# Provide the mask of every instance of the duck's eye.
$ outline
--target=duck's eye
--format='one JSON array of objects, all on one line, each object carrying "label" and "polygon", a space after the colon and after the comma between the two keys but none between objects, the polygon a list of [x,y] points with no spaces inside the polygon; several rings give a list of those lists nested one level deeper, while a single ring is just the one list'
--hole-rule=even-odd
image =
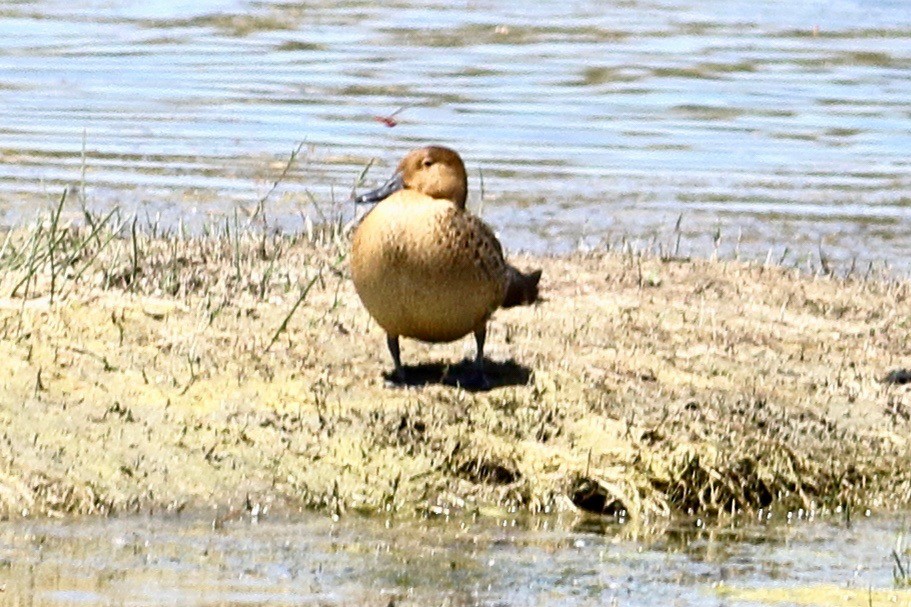
[{"label": "duck's eye", "polygon": [[422,162],[422,166],[425,167],[429,167],[433,165],[433,160],[429,158],[425,158]]}]

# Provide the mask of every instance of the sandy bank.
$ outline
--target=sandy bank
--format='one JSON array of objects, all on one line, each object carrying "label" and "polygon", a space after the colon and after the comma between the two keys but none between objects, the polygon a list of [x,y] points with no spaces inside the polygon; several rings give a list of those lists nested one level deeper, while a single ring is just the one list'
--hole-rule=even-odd
[{"label": "sandy bank", "polygon": [[346,242],[337,229],[299,236],[264,235],[255,228],[239,233],[225,226],[195,238],[137,231],[111,217],[90,230],[44,224],[11,233],[0,251],[0,501],[5,514],[102,513],[216,504],[231,507],[277,504],[335,511],[395,509],[408,512],[499,507],[537,510],[578,508],[637,516],[692,511],[706,514],[761,508],[898,507],[911,498],[908,388],[880,381],[890,370],[910,365],[909,283],[882,279],[816,277],[777,267],[735,262],[672,260],[616,252],[516,260],[519,265],[544,267],[542,304],[498,312],[487,340],[494,390],[474,394],[446,384],[463,370],[457,363],[474,352],[471,339],[440,347],[403,341],[403,359],[423,385],[401,390],[385,386],[382,375],[390,366],[382,334],[362,309],[347,277]]}]

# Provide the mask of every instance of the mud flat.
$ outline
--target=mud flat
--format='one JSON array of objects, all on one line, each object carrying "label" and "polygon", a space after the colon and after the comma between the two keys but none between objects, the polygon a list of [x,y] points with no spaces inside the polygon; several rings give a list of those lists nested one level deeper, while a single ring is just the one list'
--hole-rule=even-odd
[{"label": "mud flat", "polygon": [[838,508],[886,510],[906,506],[911,498],[911,399],[898,370],[910,365],[909,282],[881,276],[826,277],[761,263],[663,258],[656,254],[609,251],[558,257],[514,257],[520,267],[541,266],[545,300],[536,306],[498,312],[487,336],[493,390],[475,394],[454,386],[473,352],[472,340],[437,347],[403,341],[403,357],[417,386],[389,388],[382,375],[390,366],[382,334],[360,306],[347,273],[345,232],[337,225],[293,235],[273,234],[253,219],[220,224],[193,236],[146,227],[117,214],[89,217],[85,227],[65,226],[56,213],[0,237],[0,503],[5,516],[101,514],[216,506],[226,513],[267,508],[308,508],[339,514],[353,511],[418,513],[589,510],[634,519],[685,513],[710,516],[766,509],[821,511]]}]

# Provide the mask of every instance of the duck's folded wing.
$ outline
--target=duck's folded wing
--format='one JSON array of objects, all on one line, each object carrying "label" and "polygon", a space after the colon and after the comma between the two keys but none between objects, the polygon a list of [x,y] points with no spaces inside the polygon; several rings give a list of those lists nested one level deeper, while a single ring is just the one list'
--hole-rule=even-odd
[{"label": "duck's folded wing", "polygon": [[477,217],[466,213],[462,215],[467,227],[466,232],[471,235],[471,245],[475,258],[490,279],[501,281],[505,284],[508,278],[508,271],[501,244],[490,227]]},{"label": "duck's folded wing", "polygon": [[491,278],[502,282],[504,288],[501,306],[505,308],[534,303],[538,297],[538,286],[542,273],[541,269],[528,273],[524,273],[506,262],[504,256],[501,244],[489,226],[477,217],[466,215],[466,219],[470,224],[470,230],[477,240],[476,246],[481,255],[482,265],[485,271]]}]

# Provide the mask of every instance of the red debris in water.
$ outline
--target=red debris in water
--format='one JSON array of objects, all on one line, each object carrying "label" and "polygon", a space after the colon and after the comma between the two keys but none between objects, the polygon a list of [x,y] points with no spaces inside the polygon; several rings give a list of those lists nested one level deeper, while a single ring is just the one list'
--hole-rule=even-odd
[{"label": "red debris in water", "polygon": [[395,118],[396,114],[397,115],[408,107],[407,105],[403,105],[393,112],[387,116],[383,116],[375,115],[373,117],[374,120],[381,123],[390,128],[397,126],[398,122]]}]

